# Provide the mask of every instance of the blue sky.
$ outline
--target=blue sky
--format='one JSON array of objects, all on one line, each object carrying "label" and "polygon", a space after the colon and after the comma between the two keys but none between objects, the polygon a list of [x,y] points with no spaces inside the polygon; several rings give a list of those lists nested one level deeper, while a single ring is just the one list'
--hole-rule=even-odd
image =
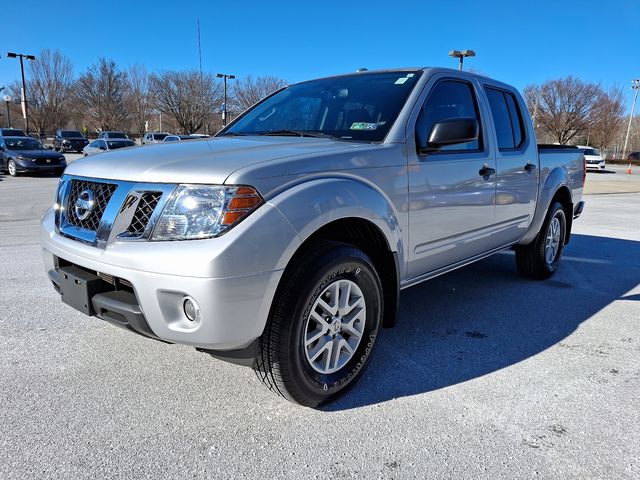
[{"label": "blue sky", "polygon": [[[203,69],[210,72],[280,76],[292,82],[320,76],[353,71],[359,67],[376,68],[429,65],[457,67],[456,62],[446,55],[450,49],[475,49],[478,57],[466,60],[465,65],[522,89],[529,84],[569,75],[608,86],[620,85],[631,104],[630,79],[640,77],[640,0],[494,1],[489,0],[393,1],[229,1],[175,2],[164,1],[23,1],[6,1],[1,10],[3,22],[0,44],[0,86],[19,78],[19,62],[5,57],[8,50],[34,54],[45,48],[57,49],[71,58],[77,75],[102,56],[114,59],[122,69],[138,63],[150,70],[198,69],[197,19],[201,26]],[[29,20],[23,23],[18,19],[26,14]]]}]

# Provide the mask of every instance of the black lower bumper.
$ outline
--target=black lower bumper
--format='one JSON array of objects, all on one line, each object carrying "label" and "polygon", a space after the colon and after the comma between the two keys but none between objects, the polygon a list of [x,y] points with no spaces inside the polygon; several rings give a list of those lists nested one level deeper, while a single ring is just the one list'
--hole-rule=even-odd
[{"label": "black lower bumper", "polygon": [[63,302],[89,316],[96,316],[110,323],[138,334],[164,342],[156,336],[149,326],[139,306],[135,293],[123,290],[118,290],[115,286],[92,273],[73,265],[57,267],[57,286]]},{"label": "black lower bumper", "polygon": [[574,218],[575,219],[579,217],[581,214],[584,208],[585,202],[583,201],[581,201],[574,205],[573,219]]}]

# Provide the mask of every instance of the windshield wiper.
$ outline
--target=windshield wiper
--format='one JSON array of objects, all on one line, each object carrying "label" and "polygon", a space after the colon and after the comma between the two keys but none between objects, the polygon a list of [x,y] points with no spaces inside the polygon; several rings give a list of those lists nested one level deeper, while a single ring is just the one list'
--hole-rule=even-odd
[{"label": "windshield wiper", "polygon": [[327,138],[337,138],[331,135],[319,132],[303,131],[288,129],[282,129],[280,130],[276,130],[256,133],[256,135],[269,136],[297,136],[304,137]]},{"label": "windshield wiper", "polygon": [[250,134],[245,133],[241,133],[229,131],[222,133],[215,136],[245,136]]}]

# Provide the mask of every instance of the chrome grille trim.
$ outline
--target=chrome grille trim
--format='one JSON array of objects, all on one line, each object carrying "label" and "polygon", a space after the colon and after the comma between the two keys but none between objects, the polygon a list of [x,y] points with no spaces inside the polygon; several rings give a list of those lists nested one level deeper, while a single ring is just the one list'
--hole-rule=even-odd
[{"label": "chrome grille trim", "polygon": [[[69,199],[69,206],[67,218],[70,225],[89,230],[96,231],[108,203],[116,189],[117,185],[110,183],[83,181],[72,179],[71,183]],[[95,206],[87,218],[83,220],[77,218],[75,211],[73,207],[81,192],[88,189],[92,190],[95,196]]]},{"label": "chrome grille trim", "polygon": [[[60,182],[56,199],[59,207],[56,212],[56,229],[59,234],[103,249],[115,241],[147,241],[156,222],[171,194],[176,188],[177,184],[151,184],[64,175]],[[95,210],[83,222],[77,218],[74,211],[74,203],[82,190],[88,188],[97,190]],[[102,200],[98,201],[100,195]]]}]

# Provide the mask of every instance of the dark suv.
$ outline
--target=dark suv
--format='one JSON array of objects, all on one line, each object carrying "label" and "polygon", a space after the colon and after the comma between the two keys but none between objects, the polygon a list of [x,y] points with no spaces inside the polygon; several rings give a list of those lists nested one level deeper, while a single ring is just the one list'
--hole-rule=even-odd
[{"label": "dark suv", "polygon": [[72,150],[81,153],[83,149],[90,142],[79,131],[69,130],[56,130],[53,142],[54,149],[63,153]]}]

